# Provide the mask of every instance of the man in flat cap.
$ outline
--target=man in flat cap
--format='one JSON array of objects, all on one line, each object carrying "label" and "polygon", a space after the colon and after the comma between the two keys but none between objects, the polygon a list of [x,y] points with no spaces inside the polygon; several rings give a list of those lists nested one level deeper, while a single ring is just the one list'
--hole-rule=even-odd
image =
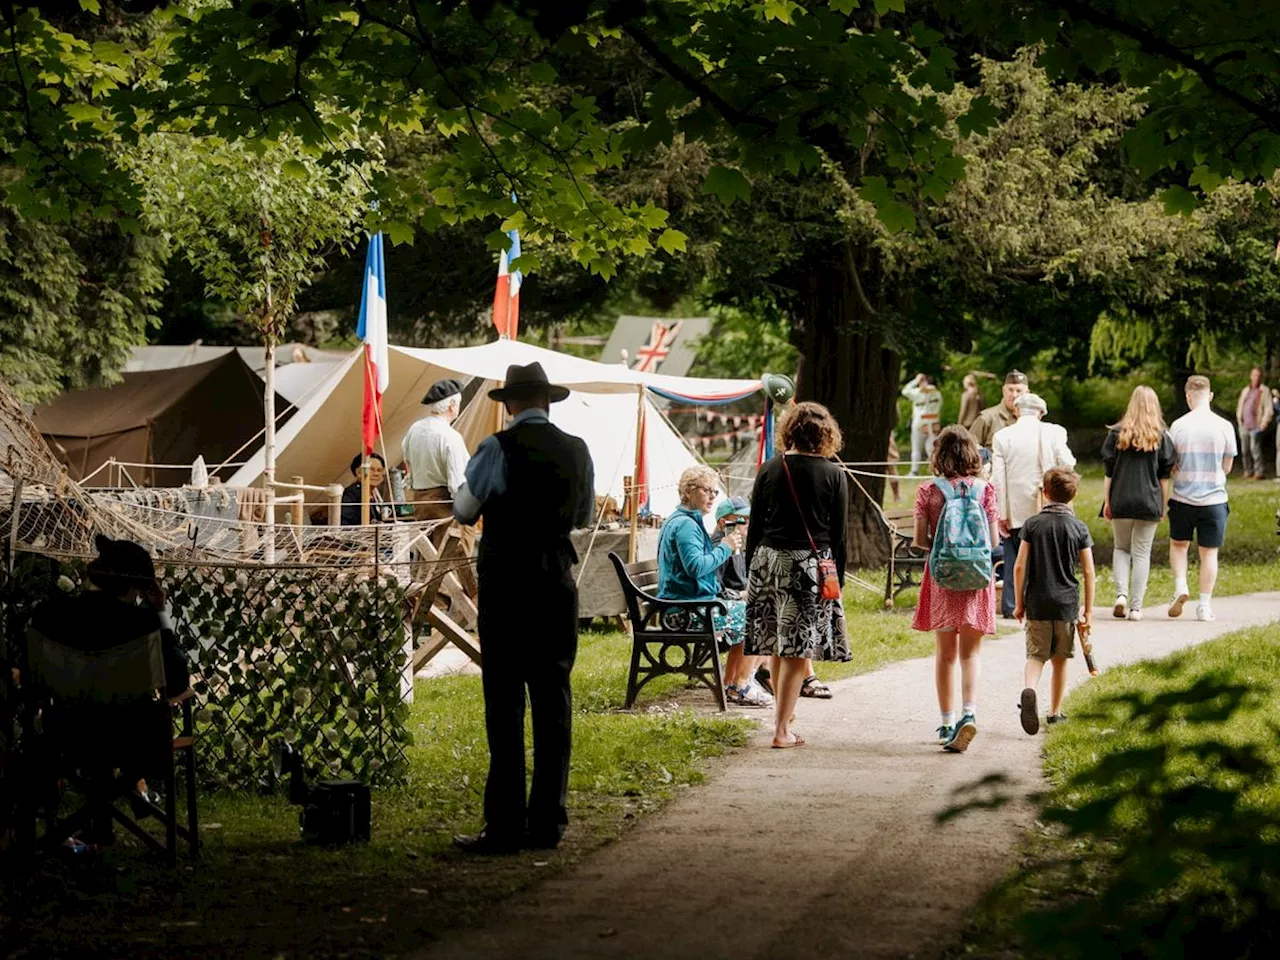
[{"label": "man in flat cap", "polygon": [[[483,441],[466,469],[465,483],[456,493],[453,515],[463,525],[484,517],[479,553],[479,635],[484,658],[482,675],[490,764],[484,799],[485,828],[476,835],[455,837],[454,844],[469,853],[509,854],[524,848],[549,849],[558,845],[568,821],[566,808],[571,739],[571,671],[576,655],[578,619],[577,587],[569,571],[578,560],[569,536],[571,530],[591,524],[594,508],[593,467],[585,443],[550,424],[548,407],[569,395],[566,388],[550,384],[540,364],[508,367],[504,385],[488,395],[504,403],[512,418],[509,427]],[[526,795],[524,723],[526,687],[533,726],[534,766],[531,788]]]},{"label": "man in flat cap", "polygon": [[[452,502],[458,488],[462,485],[469,454],[462,436],[452,425],[460,413],[462,384],[454,379],[443,379],[433,383],[421,401],[426,408],[426,415],[410,426],[402,441],[402,457],[408,472],[408,499],[414,503],[414,518],[420,521],[452,519]],[[449,524],[440,524],[431,534],[431,542],[439,549],[448,529]],[[463,545],[469,556],[474,538],[468,529],[463,539]]]},{"label": "man in flat cap", "polygon": [[1024,392],[1014,402],[1019,415],[1015,424],[996,431],[992,443],[991,479],[996,493],[999,516],[999,530],[1002,538],[1005,577],[1001,600],[1002,616],[1012,617],[1015,605],[1012,575],[1021,543],[1021,529],[1025,521],[1040,512],[1045,473],[1056,467],[1074,468],[1076,459],[1069,447],[1066,428],[1041,421],[1047,411],[1047,403],[1037,395]]},{"label": "man in flat cap", "polygon": [[991,451],[994,435],[999,430],[1012,425],[1019,419],[1015,403],[1018,397],[1028,392],[1028,380],[1024,372],[1014,369],[1007,373],[1004,380],[1001,402],[983,410],[977,419],[969,429],[978,445]]}]

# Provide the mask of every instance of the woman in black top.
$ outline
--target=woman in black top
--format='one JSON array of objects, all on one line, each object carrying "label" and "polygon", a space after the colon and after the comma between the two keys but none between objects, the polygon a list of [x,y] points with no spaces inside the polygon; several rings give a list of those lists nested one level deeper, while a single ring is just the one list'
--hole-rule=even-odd
[{"label": "woman in black top", "polygon": [[851,659],[842,600],[821,600],[818,557],[834,559],[839,580],[843,586],[846,551],[847,485],[842,468],[830,460],[843,444],[839,428],[825,407],[808,401],[792,408],[778,431],[784,454],[762,466],[754,485],[746,551],[749,574],[745,655],[768,655],[773,658],[772,673],[776,710],[774,748],[797,747],[805,742],[790,731],[790,720],[808,672],[807,659],[847,661]]},{"label": "woman in black top", "polygon": [[1125,416],[1109,432],[1101,450],[1105,469],[1103,516],[1112,522],[1114,538],[1113,574],[1116,584],[1116,598],[1112,614],[1118,619],[1140,620],[1149,575],[1152,546],[1159,521],[1163,518],[1174,457],[1174,445],[1167,432],[1156,394],[1150,387],[1140,386],[1133,391]]}]

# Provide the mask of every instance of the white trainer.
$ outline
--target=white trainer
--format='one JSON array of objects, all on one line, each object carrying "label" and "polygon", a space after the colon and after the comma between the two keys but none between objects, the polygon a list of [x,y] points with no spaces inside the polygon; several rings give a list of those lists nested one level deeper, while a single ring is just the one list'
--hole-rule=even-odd
[{"label": "white trainer", "polygon": [[1127,597],[1123,594],[1119,594],[1116,599],[1113,609],[1113,617],[1116,619],[1123,619],[1127,616],[1128,608]]},{"label": "white trainer", "polygon": [[1131,609],[1127,615],[1127,620],[1135,622],[1143,620],[1143,611],[1140,609]]},{"label": "white trainer", "polygon": [[1181,616],[1185,604],[1189,598],[1189,594],[1186,589],[1176,589],[1174,598],[1169,607],[1167,615],[1172,618],[1176,618]]},{"label": "white trainer", "polygon": [[1216,617],[1210,606],[1203,604],[1198,604],[1196,613],[1198,621],[1215,621]]}]

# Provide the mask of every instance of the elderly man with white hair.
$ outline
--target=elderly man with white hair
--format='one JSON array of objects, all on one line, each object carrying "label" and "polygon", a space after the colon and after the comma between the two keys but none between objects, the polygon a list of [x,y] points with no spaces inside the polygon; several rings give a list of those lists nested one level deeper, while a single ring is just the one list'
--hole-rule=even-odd
[{"label": "elderly man with white hair", "polygon": [[[462,436],[452,425],[460,413],[462,384],[454,379],[443,379],[433,383],[422,400],[427,414],[409,428],[402,441],[402,456],[409,475],[410,499],[414,504],[414,517],[418,521],[452,519],[454,495],[465,481],[465,472],[470,456]],[[431,534],[432,543],[439,547],[448,529],[449,524],[440,524]],[[469,554],[472,538],[469,528],[463,528],[463,544]]]},{"label": "elderly man with white hair", "polygon": [[1018,421],[995,432],[992,442],[992,467],[991,478],[997,497],[1004,558],[1005,582],[1001,604],[1003,617],[1012,617],[1014,608],[1014,590],[1008,589],[1021,542],[1021,527],[1026,520],[1039,512],[1045,472],[1056,467],[1073,468],[1077,462],[1069,447],[1065,427],[1042,422],[1047,410],[1046,402],[1036,394],[1026,393],[1015,399]]}]

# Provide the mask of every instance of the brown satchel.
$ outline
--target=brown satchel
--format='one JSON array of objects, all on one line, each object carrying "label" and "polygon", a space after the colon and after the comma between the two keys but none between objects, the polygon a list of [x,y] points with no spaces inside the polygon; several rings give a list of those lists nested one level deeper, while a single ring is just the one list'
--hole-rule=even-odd
[{"label": "brown satchel", "polygon": [[812,550],[817,561],[817,569],[820,591],[820,599],[825,600],[839,600],[842,594],[835,560],[821,556],[804,519],[800,502],[787,463],[785,453],[781,458],[788,485],[799,514]]}]

